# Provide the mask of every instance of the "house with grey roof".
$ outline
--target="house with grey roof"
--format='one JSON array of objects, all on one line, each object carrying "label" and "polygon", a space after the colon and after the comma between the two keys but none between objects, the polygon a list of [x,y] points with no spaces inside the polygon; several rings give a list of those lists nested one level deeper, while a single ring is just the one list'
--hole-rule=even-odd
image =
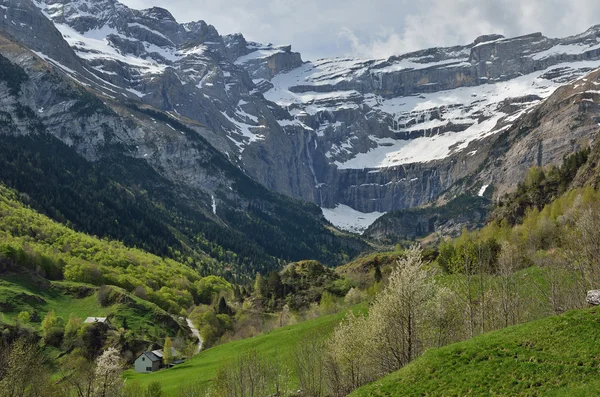
[{"label": "house with grey roof", "polygon": [[151,351],[142,353],[135,361],[134,366],[136,373],[147,373],[154,372],[159,370],[162,364],[162,353],[160,357]]},{"label": "house with grey roof", "polygon": [[[164,351],[161,349],[142,353],[135,361],[134,366],[135,372],[142,373],[146,373],[158,371],[160,369],[165,366],[164,361]],[[171,348],[171,355],[174,359],[170,366],[184,362],[179,358],[180,354],[175,348]]]}]

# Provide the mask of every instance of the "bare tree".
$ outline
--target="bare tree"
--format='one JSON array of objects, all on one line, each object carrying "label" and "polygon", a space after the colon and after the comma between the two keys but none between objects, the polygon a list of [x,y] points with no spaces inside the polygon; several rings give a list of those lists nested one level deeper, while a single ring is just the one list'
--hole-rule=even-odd
[{"label": "bare tree", "polygon": [[294,360],[296,365],[296,371],[302,395],[308,397],[320,397],[326,394],[326,343],[318,334],[313,333],[308,335],[297,345],[294,356]]},{"label": "bare tree", "polygon": [[92,397],[94,392],[94,388],[96,376],[96,368],[95,364],[79,354],[73,354],[68,356],[61,367],[62,383],[66,395],[72,395],[78,397]]},{"label": "bare tree", "polygon": [[565,257],[553,251],[553,253],[539,253],[534,256],[534,261],[543,271],[543,277],[535,281],[540,296],[544,298],[549,304],[553,314],[560,314],[571,309],[583,307],[585,301],[582,297],[586,295],[581,293],[584,283],[584,274],[579,264],[573,263],[577,260],[572,252]]},{"label": "bare tree", "polygon": [[480,333],[485,333],[487,328],[489,305],[487,301],[490,285],[490,274],[492,269],[492,265],[494,261],[494,249],[495,241],[491,240],[475,242],[475,255],[476,259],[475,266],[475,271],[477,275],[479,299],[479,307],[480,317],[479,319]]},{"label": "bare tree", "polygon": [[280,361],[270,361],[263,359],[254,349],[240,354],[235,361],[223,365],[217,372],[217,376],[213,382],[213,395],[219,397],[262,397],[270,395],[283,395],[287,393],[287,386],[289,379],[289,372]]},{"label": "bare tree", "polygon": [[517,247],[505,241],[502,245],[500,255],[498,259],[498,272],[500,283],[499,294],[500,312],[504,328],[519,323],[519,307],[520,303],[518,286],[516,280],[515,273],[518,269],[520,264],[520,254]]},{"label": "bare tree", "polygon": [[469,337],[475,336],[475,308],[476,302],[474,289],[476,284],[475,277],[476,264],[475,262],[474,243],[466,233],[460,238],[456,253],[452,259],[451,269],[454,274],[460,275],[463,277],[456,277],[453,289],[456,295],[464,304],[466,312],[466,323]]},{"label": "bare tree", "polygon": [[209,389],[206,386],[199,383],[192,383],[190,384],[186,384],[179,387],[178,397],[205,397],[212,396]]},{"label": "bare tree", "polygon": [[346,395],[356,388],[376,378],[377,370],[372,360],[373,344],[372,329],[370,319],[362,315],[355,315],[351,310],[344,320],[336,328],[328,344],[328,348],[330,360],[328,368],[330,375],[332,394],[337,395]]},{"label": "bare tree", "polygon": [[581,296],[585,296],[586,291],[592,289],[600,288],[600,229],[598,226],[600,223],[600,210],[589,205],[577,215],[575,229],[573,234],[569,240],[570,244],[569,259],[579,273],[580,279],[580,288]]},{"label": "bare tree", "polygon": [[0,378],[0,396],[5,397],[43,397],[55,395],[55,386],[50,380],[48,372],[43,365],[44,358],[39,346],[35,343],[23,339],[19,339],[11,344],[4,353],[4,363],[5,367]]},{"label": "bare tree", "polygon": [[428,346],[433,346],[439,348],[445,345],[462,339],[463,331],[464,327],[460,318],[460,308],[455,295],[448,287],[441,287],[436,289],[435,297],[428,303],[427,310],[428,314],[423,329],[427,331]]}]

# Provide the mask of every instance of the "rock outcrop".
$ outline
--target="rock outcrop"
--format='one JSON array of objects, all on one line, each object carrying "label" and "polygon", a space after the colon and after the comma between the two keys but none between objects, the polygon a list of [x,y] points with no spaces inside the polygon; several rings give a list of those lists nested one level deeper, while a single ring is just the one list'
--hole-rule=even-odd
[{"label": "rock outcrop", "polygon": [[391,212],[379,218],[365,231],[364,236],[370,239],[389,244],[394,244],[399,241],[425,237],[435,233],[441,236],[457,236],[466,228],[471,230],[485,225],[489,213],[492,207],[489,199],[482,197],[474,197],[467,195],[461,195],[449,202],[439,206],[432,206],[424,208],[416,208]]},{"label": "rock outcrop", "polygon": [[587,303],[594,306],[600,306],[600,290],[590,290],[592,291],[588,291],[586,299]]}]

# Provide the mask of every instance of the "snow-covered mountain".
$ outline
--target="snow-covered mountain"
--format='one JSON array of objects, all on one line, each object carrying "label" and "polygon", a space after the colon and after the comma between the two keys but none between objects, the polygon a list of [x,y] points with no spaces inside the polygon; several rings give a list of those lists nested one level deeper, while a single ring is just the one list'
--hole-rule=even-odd
[{"label": "snow-covered mountain", "polygon": [[[114,0],[0,0],[0,27],[77,82],[111,100],[128,101],[168,112],[175,119],[194,128],[229,160],[267,188],[326,207],[325,215],[335,224],[359,232],[385,212],[427,204],[435,200],[465,178],[475,173],[489,156],[488,147],[559,88],[600,67],[600,27],[593,27],[581,35],[560,39],[547,38],[538,33],[515,38],[496,35],[483,36],[468,45],[428,49],[381,60],[335,58],[306,62],[289,47],[249,42],[240,34],[223,36],[204,21],[179,24],[168,11],[160,8],[136,11]],[[138,142],[132,155],[145,160],[184,183],[203,188],[203,178],[195,178],[192,168],[182,163],[176,168],[157,146]],[[563,141],[533,149],[545,163],[559,162],[573,147],[568,136]],[[518,171],[509,177],[496,175],[483,182],[499,192],[511,187],[522,175]],[[82,143],[79,151],[94,159],[94,149]],[[523,168],[534,164],[528,155],[523,154]]]},{"label": "snow-covered mountain", "polygon": [[[593,27],[583,34],[563,39],[549,39],[538,33],[509,39],[497,35],[480,37],[467,46],[436,48],[379,60],[349,59],[322,59],[279,74],[272,78],[263,96],[288,110],[295,120],[314,130],[316,148],[329,166],[335,168],[336,180],[343,179],[342,185],[333,183],[327,172],[316,177],[321,195],[330,198],[321,204],[328,206],[337,205],[336,209],[324,213],[334,222],[361,224],[360,218],[371,219],[382,212],[424,204],[433,200],[466,173],[454,169],[449,172],[436,168],[440,164],[451,164],[461,152],[465,170],[473,170],[482,160],[476,155],[481,140],[507,130],[522,116],[531,111],[560,87],[581,77],[600,66],[600,27]],[[369,214],[359,215],[348,211],[348,206]],[[561,160],[556,154],[548,157],[549,161]],[[267,86],[262,80],[254,80],[258,85]],[[522,175],[518,173],[513,176],[516,181]],[[250,53],[243,59],[254,59]]]},{"label": "snow-covered mountain", "polygon": [[[207,274],[229,274],[236,278],[277,269],[286,261],[314,258],[330,265],[340,264],[366,247],[365,243],[354,236],[342,235],[326,223],[318,206],[272,192],[247,175],[238,156],[247,156],[256,144],[243,136],[241,116],[248,110],[247,124],[263,132],[261,125],[249,119],[263,111],[277,133],[283,134],[270,109],[278,109],[258,95],[247,73],[221,54],[225,47],[202,55],[182,52],[205,44],[211,28],[197,28],[181,45],[175,42],[178,35],[187,35],[185,27],[172,21],[164,10],[133,11],[115,2],[106,2],[96,10],[97,2],[62,2],[60,12],[54,12],[57,3],[35,3],[24,0],[0,2],[0,149],[0,183],[20,191],[28,201],[57,220],[91,234],[114,239],[149,250],[158,255],[178,258]],[[125,30],[142,23],[175,43],[161,46],[165,52],[173,49],[174,62],[140,50],[155,44],[156,32],[146,40],[137,39],[138,54],[116,44],[118,40],[134,42],[134,33]],[[69,7],[76,7],[76,12],[69,13]],[[69,24],[61,22],[70,15]]]}]

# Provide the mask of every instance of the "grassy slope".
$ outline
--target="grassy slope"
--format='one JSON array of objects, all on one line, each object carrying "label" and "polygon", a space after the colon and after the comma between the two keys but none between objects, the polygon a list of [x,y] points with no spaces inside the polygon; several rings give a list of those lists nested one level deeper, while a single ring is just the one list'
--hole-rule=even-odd
[{"label": "grassy slope", "polygon": [[[23,275],[3,275],[0,281],[0,304],[10,304],[10,311],[5,307],[2,311],[6,320],[12,320],[20,311],[37,312],[43,317],[49,310],[55,310],[56,314],[67,319],[71,313],[79,317],[84,318],[88,316],[103,316],[108,314],[108,308],[102,308],[99,304],[95,293],[80,299],[76,299],[68,295],[62,293],[56,288],[51,288],[50,282],[47,287],[42,287],[31,282]],[[58,282],[53,282],[54,286],[69,285],[76,286],[78,283]]]},{"label": "grassy slope", "polygon": [[428,351],[420,358],[401,370],[356,391],[351,396],[464,396],[471,395],[536,396],[542,395],[571,396],[599,395],[600,389],[600,343],[600,308],[572,312],[486,334],[467,341]]},{"label": "grassy slope", "polygon": [[[170,369],[151,374],[138,374],[129,369],[125,375],[128,381],[138,381],[141,385],[146,386],[153,381],[159,381],[168,397],[176,394],[180,386],[191,383],[205,383],[213,379],[219,367],[236,358],[239,353],[253,348],[264,357],[278,357],[279,361],[292,366],[291,370],[294,371],[292,357],[297,344],[304,338],[314,333],[322,337],[326,337],[332,332],[335,325],[344,317],[344,313],[334,314],[303,322],[292,326],[280,328],[269,333],[252,338],[237,341],[221,345],[202,352],[197,356],[183,364]],[[296,384],[295,374],[292,380]]]},{"label": "grassy slope", "polygon": [[[121,326],[124,318],[127,322],[127,329],[134,331],[138,336],[143,333],[148,336],[161,337],[166,333],[175,336],[180,329],[174,321],[163,321],[170,318],[166,312],[149,302],[140,299],[120,289],[114,289],[123,295],[122,303],[116,303],[104,308],[98,303],[97,292],[97,287],[79,283],[67,282],[57,282],[35,283],[29,275],[2,275],[0,279],[0,313],[6,322],[13,323],[19,312],[24,311],[31,313],[37,312],[42,319],[48,311],[54,310],[58,316],[68,320],[71,313],[82,319],[89,317],[113,316],[113,322],[117,327]],[[32,328],[40,329],[40,323],[31,323]],[[81,296],[77,296],[79,292],[83,292]]]}]

